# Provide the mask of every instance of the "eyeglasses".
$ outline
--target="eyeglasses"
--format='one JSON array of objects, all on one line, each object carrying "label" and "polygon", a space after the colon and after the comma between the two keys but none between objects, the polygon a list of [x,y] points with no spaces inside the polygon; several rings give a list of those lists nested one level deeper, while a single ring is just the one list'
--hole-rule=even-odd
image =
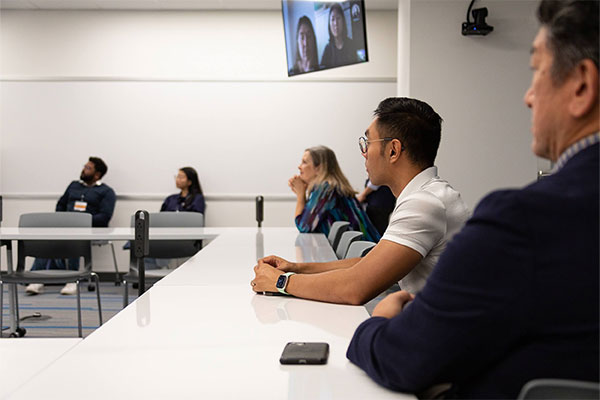
[{"label": "eyeglasses", "polygon": [[368,146],[370,143],[382,141],[390,141],[394,139],[392,138],[386,138],[369,140],[364,137],[360,137],[358,141],[360,149],[363,154],[367,154]]}]

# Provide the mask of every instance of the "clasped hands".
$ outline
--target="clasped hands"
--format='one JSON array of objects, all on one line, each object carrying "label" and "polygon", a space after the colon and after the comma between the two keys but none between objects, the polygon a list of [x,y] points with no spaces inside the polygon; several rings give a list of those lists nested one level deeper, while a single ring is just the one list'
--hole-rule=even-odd
[{"label": "clasped hands", "polygon": [[271,255],[258,260],[258,264],[254,267],[255,277],[251,282],[252,290],[256,292],[277,292],[276,283],[279,276],[284,272],[294,272],[295,263],[292,263],[278,256]]},{"label": "clasped hands", "polygon": [[[277,256],[271,255],[258,260],[258,264],[254,267],[255,277],[251,282],[252,290],[256,292],[277,292],[276,283],[279,276],[284,272],[296,272],[296,264]],[[399,291],[389,295],[379,302],[373,311],[372,316],[374,317],[379,316],[387,318],[392,318],[400,313],[406,305],[414,299],[414,295],[406,291]]]},{"label": "clasped hands", "polygon": [[288,180],[288,184],[292,191],[298,196],[300,195],[303,196],[305,195],[307,187],[307,185],[298,175],[294,175],[293,177]]}]

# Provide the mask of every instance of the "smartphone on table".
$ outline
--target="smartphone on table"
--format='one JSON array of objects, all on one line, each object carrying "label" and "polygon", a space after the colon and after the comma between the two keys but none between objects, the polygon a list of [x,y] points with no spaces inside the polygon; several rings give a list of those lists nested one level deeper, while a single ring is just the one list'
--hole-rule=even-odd
[{"label": "smartphone on table", "polygon": [[285,365],[294,364],[310,364],[314,365],[319,364],[326,364],[329,353],[329,347],[328,343],[320,342],[288,342],[286,345],[280,358],[280,363]]}]

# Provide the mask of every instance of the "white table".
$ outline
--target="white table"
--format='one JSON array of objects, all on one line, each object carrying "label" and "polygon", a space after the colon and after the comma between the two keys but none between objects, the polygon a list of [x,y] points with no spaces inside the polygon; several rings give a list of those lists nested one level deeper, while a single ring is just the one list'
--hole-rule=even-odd
[{"label": "white table", "polygon": [[[156,285],[183,286],[201,286],[217,284],[223,284],[248,285],[254,275],[252,267],[256,264],[256,260],[270,254],[275,254],[284,258],[303,262],[326,261],[337,260],[336,255],[326,237],[321,234],[299,234],[295,228],[239,228],[231,230],[214,240],[188,261],[185,268],[178,268],[159,281]],[[213,260],[219,260],[216,264]]]},{"label": "white table", "polygon": [[[263,228],[261,232],[254,228],[228,230],[224,228],[217,239],[167,277],[12,394],[10,399],[53,398],[80,398],[83,392],[89,399],[122,398],[162,399],[167,398],[240,399],[414,399],[414,396],[395,393],[379,386],[345,358],[346,350],[355,328],[369,316],[364,307],[329,304],[288,297],[270,297],[253,294],[249,285],[258,250],[286,255],[293,261],[303,257],[314,260],[327,254],[323,235],[303,236],[296,242],[297,233],[290,229]],[[278,360],[285,343],[291,341],[322,341],[330,343],[330,356],[327,366],[281,366]]]},{"label": "white table", "polygon": [[19,340],[0,340],[0,398],[3,398],[23,384],[33,376],[56,360],[74,346],[79,343],[82,339],[78,338],[60,338],[56,339],[24,338]]}]

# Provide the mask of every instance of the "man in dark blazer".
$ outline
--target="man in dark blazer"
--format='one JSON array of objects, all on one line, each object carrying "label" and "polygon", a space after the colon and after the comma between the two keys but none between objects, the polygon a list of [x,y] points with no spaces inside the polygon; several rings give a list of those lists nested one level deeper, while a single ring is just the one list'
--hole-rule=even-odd
[{"label": "man in dark blazer", "polygon": [[532,83],[525,95],[525,102],[532,112],[533,151],[538,156],[553,160],[554,174],[520,190],[505,190],[492,193],[483,199],[464,228],[448,245],[423,290],[415,297],[403,291],[392,294],[377,305],[372,318],[359,325],[346,355],[377,382],[395,390],[417,393],[433,385],[450,382],[452,395],[462,398],[515,398],[525,383],[536,378],[559,378],[599,382],[599,146],[598,1],[554,1],[542,0],[537,13],[541,26],[531,51]]}]

